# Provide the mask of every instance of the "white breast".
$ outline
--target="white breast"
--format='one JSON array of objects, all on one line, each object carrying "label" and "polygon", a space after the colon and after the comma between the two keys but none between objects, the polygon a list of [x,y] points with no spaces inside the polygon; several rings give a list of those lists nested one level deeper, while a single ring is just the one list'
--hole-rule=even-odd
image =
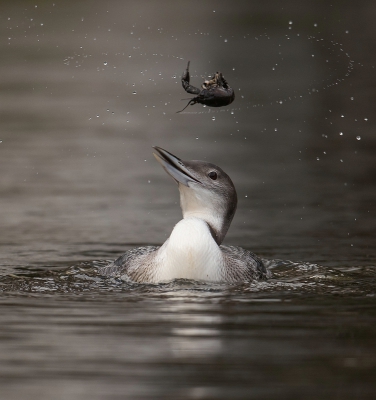
[{"label": "white breast", "polygon": [[181,278],[199,280],[220,281],[223,267],[223,257],[220,249],[214,240],[210,232],[208,225],[201,219],[192,217],[181,220],[174,228],[170,237],[159,250],[155,260],[156,268],[157,271],[154,277],[156,281],[164,281]]}]

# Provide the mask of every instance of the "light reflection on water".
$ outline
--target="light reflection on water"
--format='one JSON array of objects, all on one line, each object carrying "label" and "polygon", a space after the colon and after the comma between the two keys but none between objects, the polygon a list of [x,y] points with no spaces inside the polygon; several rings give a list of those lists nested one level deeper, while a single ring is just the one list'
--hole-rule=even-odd
[{"label": "light reflection on water", "polygon": [[[204,295],[203,302],[209,297],[214,300],[218,294],[220,299],[225,295],[236,294],[239,301],[251,302],[258,301],[280,301],[279,296],[291,295],[295,293],[300,296],[311,293],[344,295],[348,293],[362,296],[367,295],[373,297],[375,289],[374,282],[376,273],[373,266],[346,267],[336,268],[324,267],[317,264],[265,259],[264,263],[272,273],[272,277],[267,280],[236,284],[201,282],[186,280],[179,280],[157,284],[139,284],[112,277],[105,278],[97,274],[97,269],[108,264],[108,260],[100,260],[92,262],[85,262],[79,265],[68,268],[54,268],[50,266],[41,270],[27,267],[15,268],[15,273],[7,274],[1,277],[1,289],[2,293],[26,292],[39,294],[43,293],[56,292],[62,294],[83,295],[87,292],[89,296],[109,292],[133,297],[146,293],[159,297],[168,298],[179,304],[171,304],[172,310],[175,306],[174,312],[183,311],[185,306],[179,302],[187,299],[191,296],[196,302]],[[246,297],[241,299],[241,294],[248,293],[259,294],[261,298]],[[268,298],[268,292],[273,296]],[[180,292],[184,297],[179,297]]]},{"label": "light reflection on water", "polygon": [[[98,277],[95,270],[107,261],[97,261],[63,269],[36,271],[23,269],[20,273],[1,277],[0,284],[2,294],[0,306],[1,340],[3,375],[2,390],[12,400],[12,393],[29,393],[29,398],[50,397],[56,392],[84,399],[99,399],[111,392],[111,398],[125,392],[130,397],[157,397],[212,396],[216,398],[243,398],[253,393],[262,397],[294,396],[314,389],[323,399],[339,395],[349,398],[359,391],[371,394],[376,363],[373,355],[375,350],[374,270],[362,267],[339,271],[315,265],[281,262],[275,263],[271,281],[244,285],[210,284],[183,280],[157,285],[128,284],[118,280]],[[318,381],[339,380],[341,385],[316,386]]]}]

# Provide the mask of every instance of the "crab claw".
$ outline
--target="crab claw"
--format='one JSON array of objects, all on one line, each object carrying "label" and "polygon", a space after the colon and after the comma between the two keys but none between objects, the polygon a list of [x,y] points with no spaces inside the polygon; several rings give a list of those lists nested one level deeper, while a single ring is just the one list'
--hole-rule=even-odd
[{"label": "crab claw", "polygon": [[[190,76],[189,71],[190,61],[188,61],[187,67],[185,71],[184,71],[181,80],[182,78],[182,83],[183,81],[186,82],[188,85],[190,81]],[[185,88],[184,85],[183,83],[183,88]]]},{"label": "crab claw", "polygon": [[187,67],[183,74],[181,79],[182,83],[182,85],[185,91],[191,94],[195,94],[196,95],[200,94],[201,90],[191,85],[190,84],[190,75],[189,71],[190,61],[188,61]]}]

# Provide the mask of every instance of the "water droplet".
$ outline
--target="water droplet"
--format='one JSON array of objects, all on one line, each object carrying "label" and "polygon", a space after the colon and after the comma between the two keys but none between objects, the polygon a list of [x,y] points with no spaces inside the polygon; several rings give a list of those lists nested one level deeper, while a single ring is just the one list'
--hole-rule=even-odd
[{"label": "water droplet", "polygon": [[231,111],[230,115],[231,113],[233,116],[234,112],[235,111]]},{"label": "water droplet", "polygon": [[361,136],[356,136],[357,141],[358,140],[361,140]]},{"label": "water droplet", "polygon": [[314,23],[314,27],[317,27],[319,25],[316,23]]},{"label": "water droplet", "polygon": [[212,121],[215,121],[215,116],[213,116],[212,119]]},{"label": "water droplet", "polygon": [[364,118],[364,121],[368,121],[368,118]]},{"label": "water droplet", "polygon": [[128,58],[131,58],[131,55],[129,55]]},{"label": "water droplet", "polygon": [[223,41],[226,43],[229,41],[226,39]]},{"label": "water droplet", "polygon": [[339,135],[343,136],[343,132],[340,132]]},{"label": "water droplet", "polygon": [[289,25],[292,25],[293,23],[294,22],[290,20],[289,23]]},{"label": "water droplet", "polygon": [[135,91],[133,91],[132,94],[135,95],[138,93]]},{"label": "water droplet", "polygon": [[4,141],[0,140],[0,144],[1,143]]},{"label": "water droplet", "polygon": [[339,161],[343,163],[343,159],[339,159],[341,160]]},{"label": "water droplet", "polygon": [[99,115],[96,115],[97,118],[99,118]]},{"label": "water droplet", "polygon": [[344,115],[342,113],[341,118],[344,118]]},{"label": "water droplet", "polygon": [[108,64],[106,60],[103,64],[105,65],[103,66],[108,66],[106,65]]},{"label": "water droplet", "polygon": [[350,97],[350,100],[354,100],[354,97]]},{"label": "water droplet", "polygon": [[316,157],[316,160],[319,161],[321,159],[318,157]]},{"label": "water droplet", "polygon": [[280,99],[279,104],[283,104],[283,101],[281,100]]},{"label": "water droplet", "polygon": [[275,128],[274,127],[274,131],[277,131],[279,129]]}]

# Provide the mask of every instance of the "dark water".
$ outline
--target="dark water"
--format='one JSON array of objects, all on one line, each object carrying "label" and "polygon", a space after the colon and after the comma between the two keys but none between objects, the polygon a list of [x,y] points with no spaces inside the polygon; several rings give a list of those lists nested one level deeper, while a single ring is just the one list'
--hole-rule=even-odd
[{"label": "dark water", "polygon": [[[2,2],[0,6],[0,174],[0,399],[59,399],[176,398],[201,399],[373,399],[376,395],[376,279],[375,223],[376,143],[375,6],[372,1],[352,2],[236,2],[236,7],[215,2]],[[186,281],[154,285],[134,285],[97,276],[96,269],[133,246],[163,243],[180,217],[177,188],[152,157],[151,145],[160,145],[183,159],[204,159],[219,165],[231,176],[238,191],[239,207],[225,242],[246,247],[264,258],[272,270],[273,279],[248,285],[217,285]],[[177,115],[188,97],[178,79],[190,59],[193,85],[197,85],[220,69],[236,92],[236,101],[228,108],[212,110],[196,105]]]}]

